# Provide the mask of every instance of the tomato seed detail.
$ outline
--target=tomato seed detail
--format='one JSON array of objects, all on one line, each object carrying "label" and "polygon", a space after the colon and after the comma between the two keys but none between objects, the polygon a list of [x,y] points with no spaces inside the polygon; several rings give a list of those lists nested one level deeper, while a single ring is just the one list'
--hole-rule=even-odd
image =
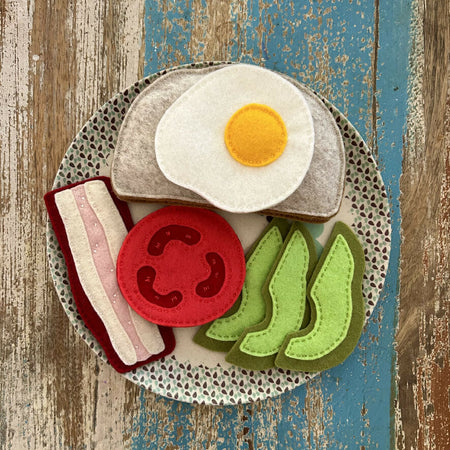
[{"label": "tomato seed detail", "polygon": [[139,291],[144,298],[151,303],[166,308],[172,308],[178,305],[182,301],[183,297],[179,291],[173,291],[165,295],[161,294],[154,290],[153,286],[156,274],[155,270],[149,266],[144,266],[139,269],[137,273],[137,282]]},{"label": "tomato seed detail", "polygon": [[200,240],[201,236],[199,232],[190,227],[178,225],[169,225],[158,230],[152,237],[148,246],[148,253],[153,256],[159,256],[163,253],[166,246],[171,240],[177,240],[191,246],[197,244]]},{"label": "tomato seed detail", "polygon": [[224,283],[225,279],[225,265],[223,260],[221,256],[217,253],[211,252],[212,253],[207,253],[206,258],[211,270],[210,276],[205,280],[198,284],[196,288],[196,294],[201,297],[208,298],[212,297],[218,294]]}]

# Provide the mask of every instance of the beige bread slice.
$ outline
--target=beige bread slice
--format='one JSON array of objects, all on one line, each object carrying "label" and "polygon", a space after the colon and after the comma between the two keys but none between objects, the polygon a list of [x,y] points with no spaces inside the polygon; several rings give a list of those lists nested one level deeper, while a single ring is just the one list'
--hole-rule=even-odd
[{"label": "beige bread slice", "polygon": [[[193,205],[209,208],[214,207],[200,196],[167,180],[157,164],[155,153],[155,133],[159,122],[167,109],[185,92],[209,73],[225,66],[219,65],[202,68],[183,68],[166,73],[157,79],[138,96],[129,109],[121,127],[115,149],[111,171],[112,184],[117,196],[123,200]],[[269,215],[313,222],[325,222],[338,212],[343,194],[345,163],[345,156],[343,143],[338,127],[331,114],[321,100],[309,89],[292,78],[281,75],[301,91],[308,105],[313,118],[315,138],[314,154],[308,171],[302,183],[296,191],[279,204],[260,213]]]}]

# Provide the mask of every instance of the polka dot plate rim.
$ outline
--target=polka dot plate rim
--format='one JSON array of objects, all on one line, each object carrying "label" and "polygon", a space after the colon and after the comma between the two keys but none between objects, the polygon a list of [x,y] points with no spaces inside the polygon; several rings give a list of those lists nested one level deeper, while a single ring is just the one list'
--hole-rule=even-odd
[{"label": "polka dot plate rim", "polygon": [[[340,220],[351,226],[363,245],[366,259],[366,271],[363,282],[363,291],[366,304],[366,318],[369,318],[382,292],[389,262],[391,228],[387,193],[374,159],[359,133],[343,114],[327,100],[317,94],[328,108],[336,121],[342,136],[346,153],[346,166],[344,196],[339,213],[324,225],[309,225],[319,247],[324,244],[335,221]],[[170,399],[198,404],[221,405],[230,405],[272,398],[294,389],[316,375],[307,373],[276,369],[261,371],[246,370],[233,366],[210,366],[171,354],[163,358],[123,375],[136,384]],[[75,137],[62,160],[54,181],[53,189],[78,181],[107,173],[120,125],[129,107],[139,93],[155,80],[169,71],[188,68],[200,68],[224,62],[207,62],[179,66],[150,75],[115,95],[93,114]],[[70,321],[82,338],[103,361],[107,362],[102,350],[78,314],[70,289],[64,260],[50,223],[47,223],[47,251],[52,278],[60,301]]]}]

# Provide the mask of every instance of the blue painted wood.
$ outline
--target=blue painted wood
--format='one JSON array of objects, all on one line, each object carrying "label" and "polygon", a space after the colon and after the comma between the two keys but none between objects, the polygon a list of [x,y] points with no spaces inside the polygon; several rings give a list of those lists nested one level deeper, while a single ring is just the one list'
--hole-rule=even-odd
[{"label": "blue painted wood", "polygon": [[[393,397],[395,390],[395,364],[394,337],[397,321],[398,267],[400,240],[399,181],[401,172],[403,135],[406,123],[408,75],[409,32],[412,0],[382,1],[367,2],[279,1],[277,5],[268,0],[253,1],[241,2],[247,10],[242,23],[239,8],[229,9],[236,39],[228,50],[233,61],[253,62],[292,75],[329,98],[351,121],[374,148],[391,201],[392,227],[392,252],[385,289],[356,350],[346,362],[280,398],[242,407],[218,407],[212,415],[211,427],[218,429],[217,448],[234,448],[239,441],[241,448],[265,447],[296,448],[308,447],[313,448],[388,448],[392,445]],[[165,67],[191,62],[188,44],[193,32],[193,1],[169,2],[146,0],[146,40],[145,71],[146,75]],[[170,444],[185,448],[195,439],[197,446],[207,446],[206,437],[193,435],[200,408],[160,397],[161,409],[168,412],[164,418],[160,411],[146,410],[145,394],[141,392],[139,416],[135,418],[134,449],[157,443],[161,446]],[[379,32],[379,46],[375,68],[374,37]],[[376,115],[372,115],[372,99],[377,101]],[[167,11],[167,4],[178,4]],[[376,92],[372,83],[376,77]],[[150,436],[158,436],[155,442]]]}]

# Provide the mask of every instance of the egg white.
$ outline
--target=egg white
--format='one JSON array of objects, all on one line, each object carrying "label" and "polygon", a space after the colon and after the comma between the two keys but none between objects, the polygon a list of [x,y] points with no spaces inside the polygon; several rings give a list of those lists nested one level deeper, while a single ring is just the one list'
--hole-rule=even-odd
[{"label": "egg white", "polygon": [[[159,121],[155,136],[155,151],[158,164],[167,179],[200,195],[216,207],[227,211],[241,213],[253,212],[272,207],[282,201],[295,191],[301,183],[310,165],[314,149],[314,134],[313,121],[307,104],[301,92],[293,85],[277,74],[257,66],[238,64],[225,67],[204,77],[175,101]],[[281,116],[287,129],[288,139],[284,152],[276,161],[264,167],[250,167],[237,162],[227,150],[224,139],[225,128],[228,121],[237,110],[249,103],[257,103],[269,106]]]}]

